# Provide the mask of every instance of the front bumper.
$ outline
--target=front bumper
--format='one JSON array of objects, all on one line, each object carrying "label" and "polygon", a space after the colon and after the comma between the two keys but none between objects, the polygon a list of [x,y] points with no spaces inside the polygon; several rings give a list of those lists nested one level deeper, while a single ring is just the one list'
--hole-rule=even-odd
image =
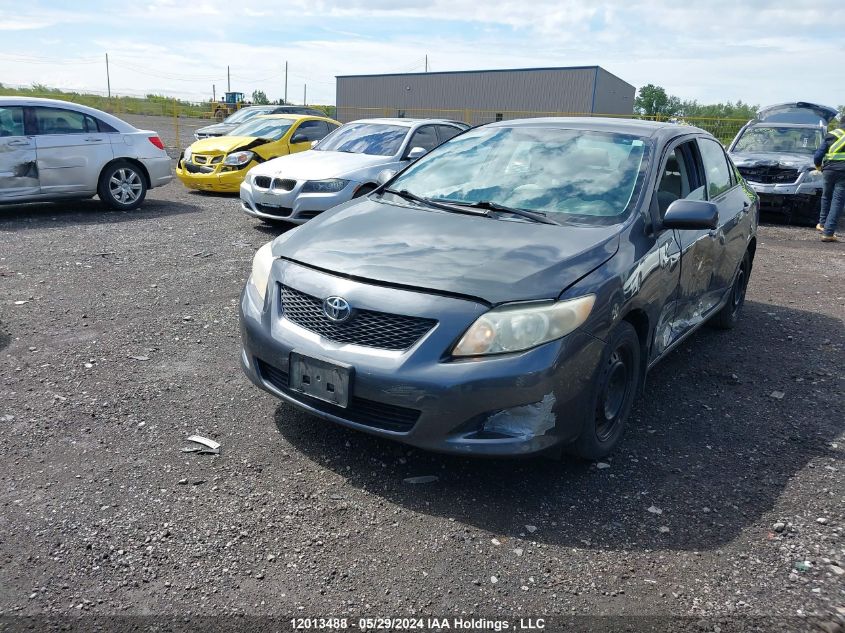
[{"label": "front bumper", "polygon": [[189,189],[227,193],[237,193],[248,170],[257,163],[253,161],[241,169],[234,171],[220,171],[221,166],[216,166],[213,172],[207,173],[192,173],[185,169],[183,161],[181,159],[177,164],[175,172],[178,179]]},{"label": "front bumper", "polygon": [[266,188],[256,187],[248,177],[242,183],[240,187],[241,209],[250,216],[268,220],[283,220],[296,224],[301,224],[329,209],[351,199],[361,184],[351,180],[341,191],[329,193],[303,193],[302,189],[306,181],[298,181],[290,191],[283,191],[273,187]]},{"label": "front bumper", "polygon": [[[359,283],[279,260],[274,263],[266,301],[260,306],[257,291],[248,285],[241,297],[242,368],[253,383],[285,401],[322,418],[372,434],[433,451],[481,455],[521,455],[537,453],[574,440],[593,413],[595,378],[605,344],[580,330],[564,338],[521,353],[476,359],[453,360],[447,353],[459,336],[488,307],[472,301]],[[436,319],[438,324],[406,351],[391,351],[335,343],[287,320],[283,315],[279,288],[282,283],[319,298],[337,293],[359,308]],[[289,388],[290,352],[352,366],[351,399],[347,408],[322,402]]]}]

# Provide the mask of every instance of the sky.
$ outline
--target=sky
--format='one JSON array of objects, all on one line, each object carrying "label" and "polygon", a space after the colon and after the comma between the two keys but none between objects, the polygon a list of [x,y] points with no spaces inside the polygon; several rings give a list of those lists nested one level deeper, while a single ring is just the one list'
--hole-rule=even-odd
[{"label": "sky", "polygon": [[637,87],[650,83],[663,86],[671,94],[705,103],[740,100],[761,105],[801,99],[835,106],[845,103],[845,43],[841,28],[845,8],[840,0],[703,0],[687,3],[677,0],[304,0],[139,0],[122,3],[100,0],[71,3],[56,0],[0,1],[0,84],[26,86],[37,83],[53,87],[106,93],[105,54],[109,55],[112,93],[125,95],[162,94],[200,101],[210,99],[215,84],[218,97],[226,88],[226,67],[230,67],[232,89],[250,94],[257,88],[273,100],[284,97],[285,61],[289,62],[288,101],[302,103],[306,84],[309,104],[334,104],[336,75],[424,71],[426,54],[432,71],[598,65]]}]

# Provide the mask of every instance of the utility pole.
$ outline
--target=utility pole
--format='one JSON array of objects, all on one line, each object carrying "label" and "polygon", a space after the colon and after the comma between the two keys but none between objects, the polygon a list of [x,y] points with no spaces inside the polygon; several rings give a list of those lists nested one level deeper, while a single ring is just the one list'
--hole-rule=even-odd
[{"label": "utility pole", "polygon": [[230,70],[230,68],[227,64],[227,92],[231,92]]},{"label": "utility pole", "polygon": [[304,84],[304,88],[303,105],[307,105],[307,84]]},{"label": "utility pole", "polygon": [[216,101],[216,86],[214,83],[212,87],[213,91],[213,97],[212,101]]},{"label": "utility pole", "polygon": [[428,73],[429,69],[428,60],[428,56],[426,53],[425,58],[425,72]]},{"label": "utility pole", "polygon": [[285,65],[285,73],[284,96],[284,103],[287,104],[288,102],[288,63],[286,60]]},{"label": "utility pole", "polygon": [[109,64],[108,55],[106,52],[105,57],[107,80],[108,98],[110,99],[111,97],[110,84],[110,79]]}]

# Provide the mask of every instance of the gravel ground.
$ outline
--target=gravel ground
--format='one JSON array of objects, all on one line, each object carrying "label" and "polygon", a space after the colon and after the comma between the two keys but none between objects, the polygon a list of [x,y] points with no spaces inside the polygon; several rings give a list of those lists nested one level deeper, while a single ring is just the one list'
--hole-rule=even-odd
[{"label": "gravel ground", "polygon": [[[550,617],[556,615],[685,616],[672,626],[697,630],[803,630],[841,631],[845,618],[845,417],[843,407],[845,287],[845,245],[820,243],[811,229],[764,226],[741,324],[729,333],[703,328],[650,374],[644,397],[637,403],[623,447],[603,467],[573,460],[479,461],[429,454],[335,426],[296,411],[253,387],[239,371],[237,302],[254,250],[277,234],[239,212],[237,198],[191,193],[176,182],[151,192],[143,209],[129,213],[106,211],[96,201],[0,207],[0,616],[134,615],[423,616]],[[214,438],[224,445],[220,456],[184,454],[185,438],[193,432]],[[413,486],[404,478],[430,475],[438,481]],[[603,620],[602,630],[629,620]]]}]

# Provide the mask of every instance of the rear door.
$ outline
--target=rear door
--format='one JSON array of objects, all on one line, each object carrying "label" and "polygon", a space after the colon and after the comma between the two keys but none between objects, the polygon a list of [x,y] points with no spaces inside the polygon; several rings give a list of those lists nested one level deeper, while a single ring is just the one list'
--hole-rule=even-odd
[{"label": "rear door", "polygon": [[703,311],[708,312],[719,303],[733,283],[733,278],[746,249],[749,227],[750,201],[746,192],[740,184],[735,168],[726,155],[721,144],[712,138],[700,137],[698,141],[707,182],[708,199],[718,206],[719,214],[719,223],[717,228],[709,233],[713,242],[714,268],[709,288],[702,305]]},{"label": "rear door", "polygon": [[38,106],[32,108],[35,128],[38,166],[42,194],[95,194],[101,169],[114,157],[109,134],[100,130],[97,120],[86,114],[68,109]]},{"label": "rear door", "polygon": [[36,195],[40,192],[37,164],[36,145],[34,137],[26,134],[25,123],[25,110],[23,106],[10,105],[6,106],[0,105],[0,201],[7,201]]}]

